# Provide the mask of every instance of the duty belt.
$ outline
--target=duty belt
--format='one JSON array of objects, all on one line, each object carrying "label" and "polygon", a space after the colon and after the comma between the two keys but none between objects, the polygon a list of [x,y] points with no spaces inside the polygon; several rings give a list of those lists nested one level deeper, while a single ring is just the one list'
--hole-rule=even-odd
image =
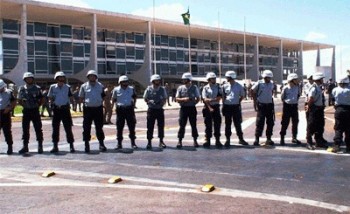
[{"label": "duty belt", "polygon": [[53,105],[53,108],[56,109],[67,109],[71,106],[69,104],[65,105],[57,106],[59,105]]}]

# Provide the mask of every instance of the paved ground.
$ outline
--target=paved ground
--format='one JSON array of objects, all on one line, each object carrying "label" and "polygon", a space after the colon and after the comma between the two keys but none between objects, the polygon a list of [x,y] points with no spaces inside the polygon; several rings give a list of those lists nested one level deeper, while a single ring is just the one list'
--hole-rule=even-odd
[{"label": "paved ground", "polygon": [[[303,146],[290,144],[291,137],[289,131],[286,139],[287,147],[278,146],[281,115],[281,103],[276,101],[276,120],[274,130],[274,139],[277,145],[267,148],[238,145],[236,135],[232,135],[232,149],[208,149],[192,147],[190,127],[186,127],[185,147],[180,150],[176,149],[178,111],[174,103],[166,107],[166,149],[157,148],[158,139],[154,138],[152,151],[145,150],[146,138],[145,104],[139,99],[137,107],[137,143],[141,149],[133,151],[130,147],[130,142],[127,138],[127,128],[125,132],[124,149],[119,151],[112,149],[116,146],[115,135],[115,125],[105,125],[107,153],[97,152],[98,145],[95,136],[91,142],[92,154],[85,154],[82,139],[82,117],[75,117],[73,130],[75,135],[77,152],[74,154],[68,153],[69,147],[65,141],[65,134],[61,132],[60,153],[56,155],[50,154],[51,120],[43,120],[45,143],[44,154],[40,155],[36,153],[35,134],[31,131],[30,153],[24,156],[16,154],[7,157],[3,136],[1,136],[0,153],[0,205],[3,213],[89,213],[93,212],[114,213],[232,213],[330,213],[340,212],[350,213],[350,179],[349,154],[332,154],[323,149],[309,151]],[[244,101],[243,106],[243,131],[246,139],[251,145],[254,139],[255,115],[251,101]],[[326,117],[325,138],[331,142],[334,134],[332,128],[334,121],[332,108],[327,108]],[[16,152],[21,148],[21,122],[14,122],[13,129]],[[305,144],[305,114],[300,110],[299,138]],[[204,125],[199,104],[197,125],[200,133],[200,143],[202,143],[204,132]],[[210,193],[200,192],[202,185],[208,183],[215,185],[216,189]],[[117,184],[108,184],[107,180],[113,176],[119,176],[124,180]],[[48,178],[40,177],[45,170],[52,170],[56,172],[55,176]]]}]

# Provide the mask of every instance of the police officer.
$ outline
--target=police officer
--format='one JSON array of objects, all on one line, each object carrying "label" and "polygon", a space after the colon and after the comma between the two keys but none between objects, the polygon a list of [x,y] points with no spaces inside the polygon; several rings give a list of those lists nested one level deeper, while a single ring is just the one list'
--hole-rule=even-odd
[{"label": "police officer", "polygon": [[264,145],[274,145],[274,142],[270,139],[273,133],[274,119],[274,110],[273,95],[274,85],[270,79],[274,77],[272,71],[268,70],[264,70],[262,74],[263,80],[259,80],[257,83],[252,86],[252,93],[254,101],[257,105],[257,113],[256,126],[254,146],[259,146],[259,138],[262,134],[264,128],[265,118],[266,120],[266,135],[267,139]]},{"label": "police officer", "polygon": [[198,136],[198,132],[196,124],[197,122],[197,113],[196,104],[199,102],[200,98],[199,90],[197,86],[192,84],[192,78],[193,78],[191,73],[184,73],[182,76],[183,85],[179,86],[176,93],[176,100],[181,106],[179,113],[179,127],[178,136],[179,142],[178,140],[177,148],[182,148],[182,140],[185,134],[185,129],[188,119],[192,129],[192,136],[194,140],[193,147],[199,147],[197,140]]},{"label": "police officer", "polygon": [[10,155],[13,153],[13,141],[11,127],[12,129],[11,120],[11,113],[13,110],[16,104],[16,100],[11,90],[6,88],[6,86],[5,82],[1,79],[0,80],[0,131],[3,130],[5,138],[5,140],[7,143],[8,147],[7,154]]},{"label": "police officer", "polygon": [[66,134],[67,141],[70,146],[70,152],[73,153],[75,152],[74,145],[74,137],[72,131],[72,119],[70,111],[70,102],[73,101],[73,98],[70,86],[66,85],[66,77],[63,71],[59,71],[55,74],[54,78],[57,82],[56,84],[52,84],[49,89],[47,96],[51,105],[53,111],[52,126],[52,137],[53,147],[50,153],[55,153],[59,152],[58,145],[59,140],[59,136],[60,122],[62,121]]},{"label": "police officer", "polygon": [[102,152],[108,151],[104,144],[105,136],[103,130],[103,100],[105,96],[104,90],[104,86],[98,81],[98,75],[96,71],[90,69],[87,74],[88,81],[83,84],[80,89],[79,94],[80,100],[83,105],[83,139],[85,143],[85,152],[88,153],[90,152],[90,146],[89,142],[91,138],[91,127],[93,120],[95,125],[96,135],[99,142],[99,150]]},{"label": "police officer", "polygon": [[220,111],[220,105],[219,103],[222,97],[222,92],[220,86],[216,82],[216,74],[212,72],[208,72],[206,76],[207,81],[208,79],[208,84],[203,87],[202,96],[204,107],[202,111],[204,117],[205,129],[205,142],[202,147],[209,148],[211,143],[210,140],[212,136],[212,127],[214,123],[214,135],[216,140],[214,145],[218,148],[221,148],[223,146],[220,141],[221,116]]},{"label": "police officer", "polygon": [[332,152],[337,153],[340,149],[343,137],[343,132],[345,135],[346,152],[349,153],[350,151],[350,100],[349,77],[345,76],[338,79],[338,87],[333,89],[332,94],[335,100],[335,123],[334,128],[335,132],[334,141],[334,147],[332,148]]},{"label": "police officer", "polygon": [[39,110],[40,104],[41,106],[43,102],[43,98],[42,94],[41,89],[38,85],[34,84],[34,75],[29,72],[25,72],[23,76],[23,80],[25,81],[25,85],[21,86],[18,91],[18,97],[19,104],[23,106],[23,110],[22,127],[23,133],[22,137],[23,141],[23,148],[18,153],[23,154],[29,152],[28,146],[29,142],[30,135],[29,130],[30,126],[30,122],[32,121],[36,134],[36,138],[38,142],[38,152],[39,154],[43,153],[43,139],[42,124],[40,115]]},{"label": "police officer", "polygon": [[328,144],[324,142],[322,137],[324,129],[325,122],[324,115],[324,98],[321,87],[323,83],[324,76],[322,72],[317,72],[313,74],[313,78],[314,82],[308,93],[308,99],[307,104],[304,111],[308,112],[307,129],[307,133],[306,137],[307,143],[306,147],[310,150],[314,150],[315,146],[312,141],[312,136],[315,135],[316,147],[322,147],[326,148]]},{"label": "police officer", "polygon": [[244,145],[249,145],[244,139],[241,125],[242,121],[241,102],[245,97],[245,91],[244,87],[235,81],[237,76],[235,71],[227,71],[225,75],[227,79],[227,83],[223,85],[223,102],[222,113],[225,118],[225,134],[226,138],[225,147],[230,147],[230,138],[232,133],[231,128],[232,120],[236,130],[236,133],[239,139],[239,144]]},{"label": "police officer", "polygon": [[290,73],[287,78],[288,83],[282,90],[281,95],[281,99],[283,103],[283,111],[281,124],[280,139],[280,145],[284,146],[285,144],[284,138],[286,134],[286,131],[289,125],[290,119],[292,120],[292,143],[301,144],[301,142],[297,139],[298,125],[299,121],[298,108],[298,102],[300,95],[299,91],[298,76],[296,73]]},{"label": "police officer", "polygon": [[147,135],[148,143],[146,149],[152,149],[152,145],[151,141],[152,141],[155,122],[157,120],[158,129],[159,145],[160,148],[167,148],[163,140],[164,138],[164,127],[165,123],[164,118],[164,111],[163,106],[165,105],[167,98],[167,94],[165,88],[161,86],[161,78],[157,73],[151,76],[150,83],[151,81],[152,85],[148,86],[144,93],[143,97],[148,106],[147,117]]},{"label": "police officer", "polygon": [[127,76],[123,75],[124,76],[120,76],[118,81],[119,85],[113,89],[112,94],[112,104],[111,108],[113,108],[114,104],[116,105],[116,119],[117,135],[117,139],[118,143],[116,149],[122,149],[123,131],[124,126],[126,120],[129,130],[129,137],[131,141],[131,146],[134,150],[138,148],[135,142],[136,137],[135,134],[136,118],[134,109],[136,104],[137,98],[134,88],[131,86],[129,86],[129,80]]}]

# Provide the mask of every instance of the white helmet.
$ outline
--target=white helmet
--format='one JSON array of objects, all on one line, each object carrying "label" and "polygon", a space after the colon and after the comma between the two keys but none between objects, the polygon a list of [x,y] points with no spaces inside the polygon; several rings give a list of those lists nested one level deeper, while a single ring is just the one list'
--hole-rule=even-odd
[{"label": "white helmet", "polygon": [[313,74],[308,74],[307,77],[308,80],[312,80],[312,78]]},{"label": "white helmet", "polygon": [[34,77],[33,73],[29,72],[25,72],[23,75],[23,80],[25,80],[27,78],[34,78]]},{"label": "white helmet", "polygon": [[87,73],[86,77],[88,77],[90,75],[95,75],[97,79],[98,77],[98,73],[94,70],[89,70]]},{"label": "white helmet", "polygon": [[316,80],[314,81],[319,80],[320,80],[324,78],[324,74],[321,72],[317,72],[313,74],[313,80]]},{"label": "white helmet", "polygon": [[181,79],[187,79],[191,81],[192,81],[192,77],[193,78],[191,73],[188,72],[183,74]]},{"label": "white helmet", "polygon": [[265,78],[266,77],[273,78],[273,72],[270,70],[264,70],[262,74],[262,77]]},{"label": "white helmet", "polygon": [[216,78],[216,74],[213,72],[209,72],[208,74],[207,72],[206,78],[207,80],[212,78]]},{"label": "white helmet", "polygon": [[225,77],[230,77],[228,78],[236,79],[237,76],[235,71],[227,71],[225,75]]},{"label": "white helmet", "polygon": [[120,76],[118,80],[118,84],[122,83],[120,82],[124,82],[129,81],[129,79],[126,75],[121,75],[123,76]]},{"label": "white helmet", "polygon": [[341,77],[336,81],[339,83],[347,84],[350,83],[349,78],[347,75],[342,77]]},{"label": "white helmet", "polygon": [[287,78],[287,80],[288,82],[294,80],[294,79],[298,79],[298,75],[295,73],[290,73]]},{"label": "white helmet", "polygon": [[161,79],[160,75],[156,74],[155,74],[151,76],[150,81],[151,82],[153,82],[155,80],[161,80]]},{"label": "white helmet", "polygon": [[66,77],[64,73],[65,72],[59,71],[55,73],[54,79],[56,80],[57,77]]},{"label": "white helmet", "polygon": [[4,88],[6,88],[7,85],[6,84],[1,78],[0,81],[0,90]]}]

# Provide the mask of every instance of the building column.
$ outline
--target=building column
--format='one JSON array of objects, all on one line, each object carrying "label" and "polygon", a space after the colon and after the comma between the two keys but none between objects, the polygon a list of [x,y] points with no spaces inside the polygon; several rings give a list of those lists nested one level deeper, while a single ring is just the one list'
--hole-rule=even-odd
[{"label": "building column", "polygon": [[[331,67],[332,71],[330,72],[332,72],[332,76],[331,79],[332,77],[335,82],[336,75],[335,77],[336,71],[336,66],[335,53],[336,49],[335,51],[335,47],[333,47],[332,58]],[[344,71],[339,71],[342,72]]]},{"label": "building column", "polygon": [[149,21],[145,23],[147,23],[147,28],[146,41],[144,55],[144,62],[140,69],[131,73],[129,76],[132,79],[136,81],[141,85],[146,88],[150,83],[150,78],[153,73],[152,70],[152,29],[151,22]]},{"label": "building column", "polygon": [[253,80],[251,81],[256,81],[258,80],[260,75],[259,70],[259,38],[260,37],[256,36],[256,40],[254,48],[254,52],[253,65],[252,67],[247,74],[247,78]]},{"label": "building column", "polygon": [[273,78],[276,83],[278,84],[282,84],[283,80],[283,42],[284,41],[280,40],[279,48],[279,52],[277,66],[276,71],[274,73],[274,78]]},{"label": "building column", "polygon": [[92,18],[91,33],[90,54],[90,57],[89,62],[85,68],[81,71],[72,76],[74,78],[78,80],[83,81],[86,79],[86,75],[89,70],[93,70],[97,71],[98,70],[97,63],[97,19],[96,14],[92,14]]},{"label": "building column", "polygon": [[19,57],[16,65],[10,72],[3,75],[3,78],[9,79],[11,81],[16,85],[18,86],[23,84],[23,74],[28,71],[28,64],[27,43],[27,39],[26,41],[27,33],[27,8],[25,4],[22,5],[21,17],[20,42],[19,40],[20,45],[19,50]]},{"label": "building column", "polygon": [[318,47],[316,61],[316,66],[320,66],[320,48]]},{"label": "building column", "polygon": [[303,76],[303,42],[300,43],[300,48],[298,56],[298,61],[297,72],[296,72],[299,77],[302,78]]}]

